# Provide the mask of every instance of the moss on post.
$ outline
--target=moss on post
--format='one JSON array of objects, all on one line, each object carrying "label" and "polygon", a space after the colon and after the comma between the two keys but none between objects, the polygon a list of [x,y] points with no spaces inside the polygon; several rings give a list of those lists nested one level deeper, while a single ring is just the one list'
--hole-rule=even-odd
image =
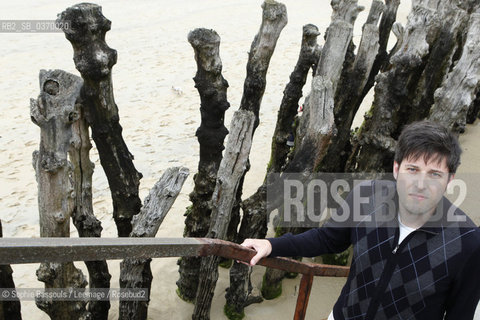
[{"label": "moss on post", "polygon": [[280,296],[282,292],[282,280],[274,282],[268,281],[267,278],[268,274],[265,274],[263,278],[261,292],[263,297],[267,300],[271,300],[276,298]]}]

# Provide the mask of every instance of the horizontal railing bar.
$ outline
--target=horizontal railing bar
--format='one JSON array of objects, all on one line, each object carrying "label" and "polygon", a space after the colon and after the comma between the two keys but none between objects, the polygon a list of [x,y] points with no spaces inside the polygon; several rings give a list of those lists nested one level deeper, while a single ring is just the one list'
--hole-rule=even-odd
[{"label": "horizontal railing bar", "polygon": [[205,243],[193,238],[139,238],[131,237],[109,238],[46,238],[0,238],[0,263],[5,264],[19,264],[24,263],[49,262],[87,261],[121,259],[128,258],[145,258],[191,256],[198,256]]},{"label": "horizontal railing bar", "polygon": [[[168,257],[197,256],[206,256],[215,255],[242,261],[248,261],[254,256],[255,251],[231,242],[216,239],[204,238],[142,238],[126,237],[124,238],[0,238],[0,264],[17,264],[47,262],[87,261],[122,259],[128,258],[141,259]],[[349,268],[345,267],[300,262],[296,260],[285,258],[264,258],[257,264],[286,271],[319,276],[347,276]]]}]

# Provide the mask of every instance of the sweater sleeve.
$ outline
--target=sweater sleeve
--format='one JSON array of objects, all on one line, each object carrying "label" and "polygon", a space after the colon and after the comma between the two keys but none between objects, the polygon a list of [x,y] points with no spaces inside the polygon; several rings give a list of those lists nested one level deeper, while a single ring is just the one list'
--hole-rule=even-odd
[{"label": "sweater sleeve", "polygon": [[462,271],[457,274],[456,280],[448,297],[446,309],[445,320],[472,320],[474,316],[480,297],[480,246],[472,254],[464,266]]},{"label": "sweater sleeve", "polygon": [[300,234],[294,235],[288,233],[278,238],[268,238],[272,246],[272,251],[269,257],[280,256],[284,256],[288,257],[295,256],[312,257],[327,253],[335,253],[344,251],[350,246],[350,228],[344,228],[323,226],[319,228],[312,229]]},{"label": "sweater sleeve", "polygon": [[[351,245],[351,224],[347,221],[337,222],[330,218],[322,227],[309,230],[300,234],[294,235],[289,233],[277,238],[268,238],[272,246],[272,251],[269,257],[280,256],[291,257],[295,256],[312,257],[327,253],[337,253],[345,250]],[[338,209],[338,216],[347,215],[348,219],[352,219],[350,213],[353,207],[353,192],[350,192],[345,201],[349,212],[343,212],[341,205]],[[367,186],[372,184],[368,183]]]}]

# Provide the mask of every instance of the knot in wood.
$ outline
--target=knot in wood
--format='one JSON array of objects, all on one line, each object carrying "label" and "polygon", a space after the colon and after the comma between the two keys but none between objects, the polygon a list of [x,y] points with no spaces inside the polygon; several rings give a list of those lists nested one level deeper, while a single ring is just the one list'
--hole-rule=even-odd
[{"label": "knot in wood", "polygon": [[58,211],[53,214],[54,220],[58,223],[62,223],[66,221],[66,217],[65,213],[61,211]]},{"label": "knot in wood", "polygon": [[49,80],[46,80],[43,86],[43,91],[49,94],[50,95],[57,95],[59,92],[59,83],[56,81],[52,79],[47,79]]},{"label": "knot in wood", "polygon": [[53,152],[49,152],[40,156],[42,156],[41,164],[41,168],[47,172],[51,173],[55,173],[56,172],[61,168],[67,166],[67,160],[58,158]]},{"label": "knot in wood", "polygon": [[80,117],[79,113],[76,111],[72,111],[68,113],[68,122],[71,123],[72,123],[78,120]]},{"label": "knot in wood", "polygon": [[57,269],[59,269],[59,263],[42,263],[39,268],[36,272],[36,275],[39,281],[41,281],[45,283],[52,283],[57,276]]}]

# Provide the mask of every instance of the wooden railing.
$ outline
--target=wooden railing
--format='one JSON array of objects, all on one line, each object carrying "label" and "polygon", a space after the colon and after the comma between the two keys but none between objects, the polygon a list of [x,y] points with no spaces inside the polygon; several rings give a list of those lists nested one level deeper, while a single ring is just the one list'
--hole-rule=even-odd
[{"label": "wooden railing", "polygon": [[[0,264],[15,264],[49,262],[90,261],[132,258],[153,258],[191,256],[210,256],[214,255],[247,262],[255,255],[255,251],[231,242],[216,239],[202,238],[0,238]],[[347,277],[349,271],[348,267],[308,263],[286,258],[263,258],[257,264],[264,266],[302,274],[295,312],[294,319],[304,319],[314,276]]]}]

